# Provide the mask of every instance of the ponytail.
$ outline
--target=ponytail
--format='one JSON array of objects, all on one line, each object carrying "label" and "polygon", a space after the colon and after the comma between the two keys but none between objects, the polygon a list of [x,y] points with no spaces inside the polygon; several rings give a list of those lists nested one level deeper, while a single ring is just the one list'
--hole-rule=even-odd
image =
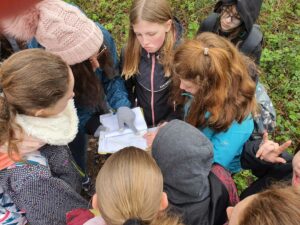
[{"label": "ponytail", "polygon": [[22,129],[19,125],[15,123],[16,111],[17,110],[14,110],[12,106],[10,106],[4,94],[1,89],[0,98],[0,146],[5,145],[7,146],[8,152],[9,157],[14,160],[14,156],[18,156],[19,152],[18,150],[17,143],[21,141],[16,138],[16,133],[18,130],[21,134],[22,133]]}]

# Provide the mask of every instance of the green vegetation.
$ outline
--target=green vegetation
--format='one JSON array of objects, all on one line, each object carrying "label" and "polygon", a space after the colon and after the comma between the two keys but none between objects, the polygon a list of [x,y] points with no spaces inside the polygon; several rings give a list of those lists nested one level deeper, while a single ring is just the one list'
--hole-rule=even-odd
[{"label": "green vegetation", "polygon": [[[260,79],[265,85],[277,111],[277,130],[272,134],[272,138],[279,142],[283,142],[289,139],[293,141],[290,151],[300,149],[300,44],[300,2],[291,0],[264,0],[260,17],[258,22],[264,34],[264,40],[265,44],[261,60],[262,75]],[[113,0],[109,1],[101,0],[73,0],[72,2],[78,5],[87,13],[89,17],[96,21],[100,21],[112,34],[115,39],[119,50],[125,44],[128,32],[128,14],[131,1],[127,0]],[[216,1],[210,0],[197,0],[193,1],[187,0],[170,0],[174,14],[181,20],[186,30],[186,36],[192,38],[197,31],[199,22],[207,16],[211,11]],[[249,180],[253,180],[250,171],[244,171],[235,177],[239,190],[244,189],[247,185]]]}]

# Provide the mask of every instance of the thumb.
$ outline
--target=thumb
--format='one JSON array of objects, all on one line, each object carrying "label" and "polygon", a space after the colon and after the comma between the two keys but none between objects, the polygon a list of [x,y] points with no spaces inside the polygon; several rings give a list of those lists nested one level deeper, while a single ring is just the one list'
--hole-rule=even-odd
[{"label": "thumb", "polygon": [[135,133],[139,132],[138,131],[133,122],[134,121],[131,121],[127,123],[128,127]]}]

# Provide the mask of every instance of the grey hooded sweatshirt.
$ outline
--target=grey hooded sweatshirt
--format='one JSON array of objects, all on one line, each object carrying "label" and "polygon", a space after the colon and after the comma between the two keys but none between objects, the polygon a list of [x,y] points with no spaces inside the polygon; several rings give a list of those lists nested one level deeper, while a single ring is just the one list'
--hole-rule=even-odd
[{"label": "grey hooded sweatshirt", "polygon": [[182,213],[185,225],[206,225],[211,224],[209,219],[210,215],[209,209],[210,207],[210,189],[209,176],[213,160],[213,147],[209,140],[196,128],[180,120],[173,120],[160,129],[152,145],[152,155],[156,161],[162,172],[164,180],[164,191],[167,193],[170,204],[178,211]]}]

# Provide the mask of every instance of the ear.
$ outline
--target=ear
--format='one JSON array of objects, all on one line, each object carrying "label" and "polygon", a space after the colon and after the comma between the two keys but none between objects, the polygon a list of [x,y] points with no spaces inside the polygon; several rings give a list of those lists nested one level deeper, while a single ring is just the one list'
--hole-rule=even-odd
[{"label": "ear", "polygon": [[92,198],[92,205],[93,209],[98,209],[97,196],[95,193]]},{"label": "ear", "polygon": [[169,32],[172,26],[173,22],[170,18],[165,24],[165,31],[168,32]]},{"label": "ear", "polygon": [[162,194],[160,207],[160,211],[161,211],[165,210],[168,206],[168,198],[166,193],[164,191]]},{"label": "ear", "polygon": [[233,209],[235,208],[233,207],[227,207],[226,211],[227,213],[228,220],[230,220],[232,213]]},{"label": "ear", "polygon": [[36,111],[32,114],[36,117],[42,117],[40,116],[44,115],[45,111],[44,109],[40,109]]}]

